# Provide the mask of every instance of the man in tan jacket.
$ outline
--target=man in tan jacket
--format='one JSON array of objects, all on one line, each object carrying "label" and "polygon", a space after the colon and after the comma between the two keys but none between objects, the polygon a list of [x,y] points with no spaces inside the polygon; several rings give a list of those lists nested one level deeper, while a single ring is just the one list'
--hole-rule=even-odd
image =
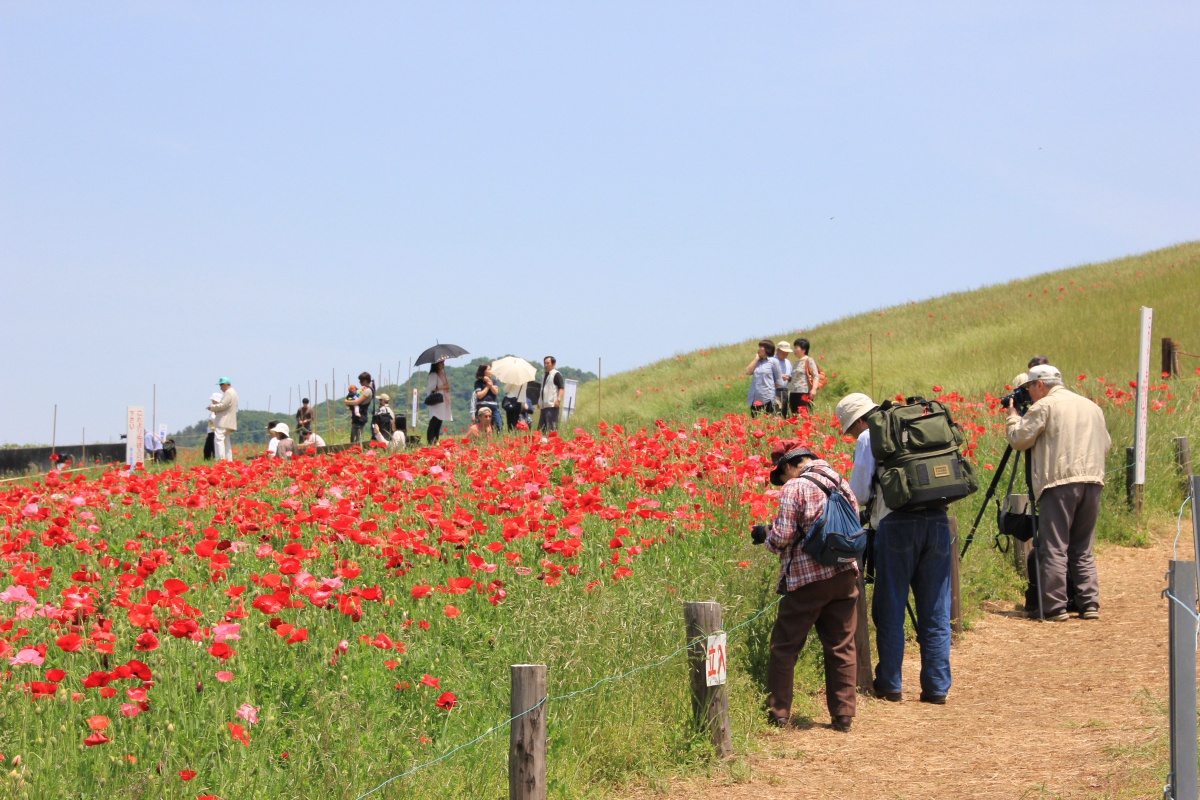
[{"label": "man in tan jacket", "polygon": [[233,460],[231,433],[237,429],[238,396],[228,377],[221,377],[217,383],[222,391],[221,399],[209,405],[207,409],[215,414],[215,418],[212,422],[214,433],[215,456],[217,460]]},{"label": "man in tan jacket", "polygon": [[1073,578],[1080,619],[1099,619],[1099,585],[1093,550],[1105,469],[1105,455],[1112,446],[1102,410],[1093,402],[1064,388],[1060,371],[1049,364],[1031,367],[1021,388],[1026,388],[1034,402],[1022,418],[1011,404],[1007,405],[1006,438],[1015,451],[1029,451],[1034,493],[1039,505],[1038,575],[1045,620],[1067,621],[1067,573]]}]

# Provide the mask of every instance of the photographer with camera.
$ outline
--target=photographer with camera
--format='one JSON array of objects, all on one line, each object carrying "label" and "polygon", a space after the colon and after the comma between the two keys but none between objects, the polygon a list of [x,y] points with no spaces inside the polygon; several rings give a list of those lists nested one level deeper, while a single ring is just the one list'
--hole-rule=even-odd
[{"label": "photographer with camera", "polygon": [[848,483],[826,462],[796,440],[789,440],[776,447],[772,453],[771,484],[783,487],[778,514],[771,527],[756,525],[752,531],[753,542],[763,543],[782,560],[777,591],[783,595],[771,636],[767,673],[767,705],[770,724],[783,727],[789,724],[793,696],[795,664],[814,625],[823,648],[827,703],[834,731],[849,732],[855,714],[857,664],[855,643],[858,566],[852,557],[830,566],[801,549],[813,526],[824,516],[831,492],[841,493],[857,514],[857,505]]},{"label": "photographer with camera", "polygon": [[950,613],[952,538],[946,507],[938,504],[914,510],[893,511],[885,504],[867,417],[882,411],[866,394],[852,393],[843,398],[834,409],[844,434],[857,439],[851,485],[859,501],[869,509],[869,526],[876,531],[874,550],[875,578],[872,607],[879,661],[876,668],[873,688],[875,696],[891,702],[902,702],[902,671],[905,648],[905,612],[911,586],[916,613],[915,625],[921,656],[920,701],[943,705],[951,685],[950,653],[951,635]]},{"label": "photographer with camera", "polygon": [[[1049,364],[1033,366],[1015,392],[1001,401],[1006,411],[1006,439],[1015,451],[1029,451],[1034,494],[1039,503],[1038,580],[1046,622],[1068,620],[1067,572],[1075,582],[1075,600],[1081,620],[1099,619],[1099,585],[1093,550],[1105,470],[1105,456],[1112,445],[1102,410],[1090,400],[1065,388],[1060,371]],[[1028,394],[1028,410],[1022,414],[1022,390]]]}]

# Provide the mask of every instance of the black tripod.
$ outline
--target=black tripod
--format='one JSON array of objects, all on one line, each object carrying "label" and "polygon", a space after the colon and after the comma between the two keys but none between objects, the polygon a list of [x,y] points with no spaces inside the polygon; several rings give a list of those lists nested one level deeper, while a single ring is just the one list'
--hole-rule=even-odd
[{"label": "black tripod", "polygon": [[[1005,450],[960,553],[960,559],[965,556],[973,540],[977,529],[990,501],[994,495],[1008,465],[1009,460],[1015,452],[1006,495],[1011,495],[1021,460],[1021,452],[1015,451],[1009,444]],[[1041,588],[1042,582],[1038,552],[1039,537],[1037,508],[1032,488],[1032,461],[1026,456],[1024,465],[1025,479],[1029,501],[1028,514],[1032,533],[1034,570],[1038,580],[1038,620],[1045,621]],[[1000,529],[995,538],[997,549],[1006,550],[1000,547],[1000,537],[1013,535],[1008,531]]]}]

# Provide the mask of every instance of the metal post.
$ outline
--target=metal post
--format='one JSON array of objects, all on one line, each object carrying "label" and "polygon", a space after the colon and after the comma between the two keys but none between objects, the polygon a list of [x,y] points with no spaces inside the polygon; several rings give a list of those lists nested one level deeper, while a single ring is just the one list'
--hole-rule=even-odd
[{"label": "metal post", "polygon": [[1198,774],[1196,648],[1197,565],[1195,561],[1173,561],[1170,565],[1168,590],[1172,598],[1169,603],[1170,705],[1170,756],[1169,797],[1173,800],[1196,800],[1200,795],[1200,778]]},{"label": "metal post", "polygon": [[1191,494],[1192,500],[1191,504],[1192,514],[1192,544],[1193,560],[1196,560],[1196,551],[1197,535],[1200,534],[1200,508],[1198,508],[1198,500],[1200,500],[1200,476],[1191,476]]},{"label": "metal post", "polygon": [[509,800],[547,800],[546,767],[547,738],[546,679],[546,665],[512,665],[511,670],[511,688],[510,713],[514,718],[510,727],[509,770]]},{"label": "metal post", "polygon": [[54,407],[52,429],[52,455],[55,454],[56,448],[56,439],[57,417],[57,403]]},{"label": "metal post", "polygon": [[869,334],[870,367],[871,398],[873,403],[875,398],[875,386],[874,363],[873,334]]},{"label": "metal post", "polygon": [[707,674],[708,655],[706,637],[722,631],[722,612],[720,604],[715,602],[684,602],[686,636],[689,643],[688,651],[690,679],[694,718],[700,727],[709,731],[718,757],[727,758],[733,754],[727,687],[724,683],[712,686],[708,685]]}]

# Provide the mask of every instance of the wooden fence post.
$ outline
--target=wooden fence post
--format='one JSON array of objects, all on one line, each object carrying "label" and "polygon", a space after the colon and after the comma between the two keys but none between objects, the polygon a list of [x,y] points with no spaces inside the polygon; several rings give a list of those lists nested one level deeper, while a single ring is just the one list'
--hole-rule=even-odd
[{"label": "wooden fence post", "polygon": [[1162,340],[1162,374],[1171,377],[1177,376],[1179,371],[1179,364],[1177,352],[1177,345],[1173,339],[1164,337]]},{"label": "wooden fence post", "polygon": [[1012,538],[1012,552],[1016,568],[1021,577],[1029,579],[1028,566],[1028,562],[1033,543],[1032,539],[1024,541]]},{"label": "wooden fence post", "polygon": [[[962,623],[962,611],[960,565],[960,560],[958,542],[958,520],[952,516],[949,521],[951,530],[951,604],[950,610],[952,634],[961,634],[963,630]],[[957,641],[953,636],[952,643]]]},{"label": "wooden fence post", "polygon": [[873,692],[873,667],[867,598],[863,559],[860,556],[859,565],[857,611],[857,622],[855,634],[855,639],[857,666],[857,689],[865,694]]},{"label": "wooden fence post", "polygon": [[1125,481],[1128,506],[1139,516],[1142,508],[1143,487],[1135,483],[1135,447],[1126,447]]},{"label": "wooden fence post", "polygon": [[721,759],[733,755],[727,688],[725,684],[708,686],[706,673],[707,661],[707,637],[722,630],[722,613],[720,604],[713,602],[685,602],[684,607],[691,689],[694,718],[700,727],[709,731],[717,754]]},{"label": "wooden fence post", "polygon": [[547,800],[546,765],[547,736],[546,719],[546,665],[524,665],[511,666],[510,714],[515,718],[510,727],[509,770],[509,800]]},{"label": "wooden fence post", "polygon": [[1176,454],[1176,460],[1182,475],[1184,494],[1187,496],[1191,488],[1190,484],[1193,473],[1190,455],[1190,449],[1189,438],[1185,436],[1175,438]]}]

